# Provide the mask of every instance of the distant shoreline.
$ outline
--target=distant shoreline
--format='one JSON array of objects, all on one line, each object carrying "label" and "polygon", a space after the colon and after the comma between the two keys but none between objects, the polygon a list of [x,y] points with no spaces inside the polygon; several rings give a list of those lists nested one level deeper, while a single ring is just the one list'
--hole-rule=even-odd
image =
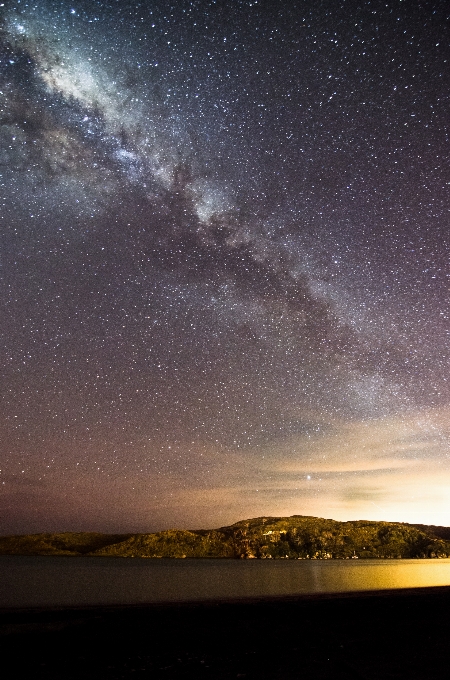
[{"label": "distant shoreline", "polygon": [[[311,557],[285,558],[281,557],[269,558],[226,557],[206,556],[163,556],[131,555],[86,554],[44,553],[26,554],[16,553],[12,554],[0,553],[0,557],[22,557],[69,558],[107,558],[125,560],[172,560],[185,560],[189,561],[204,560],[210,561],[237,560],[245,561],[254,559],[258,561],[264,560],[285,561],[350,561],[352,558],[334,557]],[[401,561],[412,560],[423,561],[450,560],[450,556],[438,555],[440,556],[428,557],[417,556],[411,557],[382,557],[375,556],[356,558],[364,561]]]},{"label": "distant shoreline", "polygon": [[152,533],[105,534],[88,532],[43,533],[0,537],[0,555],[33,555],[104,556],[157,558],[305,559],[426,559],[450,557],[450,528],[429,525],[368,521],[364,520],[343,522],[307,516],[294,515],[290,517],[262,517],[244,520],[228,526],[210,530],[169,530]]}]

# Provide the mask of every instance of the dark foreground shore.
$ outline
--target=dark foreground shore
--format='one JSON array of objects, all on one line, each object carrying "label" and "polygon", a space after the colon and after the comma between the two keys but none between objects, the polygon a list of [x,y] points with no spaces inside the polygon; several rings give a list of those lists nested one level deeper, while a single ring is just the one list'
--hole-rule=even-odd
[{"label": "dark foreground shore", "polygon": [[450,676],[450,588],[435,588],[336,595],[319,595],[290,598],[246,601],[190,603],[162,605],[0,611],[0,635],[2,678],[88,679],[151,678],[168,680],[182,678],[222,680],[232,678],[251,680],[304,678],[345,680],[432,679]]}]

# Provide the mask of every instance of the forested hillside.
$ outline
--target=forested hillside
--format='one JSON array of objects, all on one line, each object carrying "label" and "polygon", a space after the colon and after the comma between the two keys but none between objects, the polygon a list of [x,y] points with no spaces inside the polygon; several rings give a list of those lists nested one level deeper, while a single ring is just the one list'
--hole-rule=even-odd
[{"label": "forested hillside", "polygon": [[93,556],[195,558],[327,559],[376,558],[440,558],[450,556],[450,528],[389,522],[361,521],[338,522],[334,520],[295,515],[281,518],[266,517],[244,520],[230,526],[212,530],[170,530],[146,534],[120,534],[116,535],[92,533],[37,534],[20,536],[0,537],[0,554],[19,555],[88,555]]}]

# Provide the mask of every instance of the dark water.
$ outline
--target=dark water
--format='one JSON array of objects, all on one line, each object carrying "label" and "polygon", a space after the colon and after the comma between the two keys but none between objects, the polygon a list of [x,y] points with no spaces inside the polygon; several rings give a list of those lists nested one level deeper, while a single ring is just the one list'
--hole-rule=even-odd
[{"label": "dark water", "polygon": [[187,560],[62,557],[18,557],[0,556],[0,607],[9,607],[111,604],[118,603],[122,604],[271,596],[429,586],[450,585],[450,559],[414,560],[293,561],[206,559]]}]

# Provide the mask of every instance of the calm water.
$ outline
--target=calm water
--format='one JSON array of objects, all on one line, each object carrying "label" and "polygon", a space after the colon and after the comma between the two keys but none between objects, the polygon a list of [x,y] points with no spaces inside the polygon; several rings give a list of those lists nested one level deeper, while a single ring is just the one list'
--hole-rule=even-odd
[{"label": "calm water", "polygon": [[292,595],[306,593],[337,592],[380,589],[450,585],[450,559],[418,560],[289,561],[279,560],[215,560],[199,559],[193,560],[54,557],[16,557],[0,556],[0,607],[20,606],[69,605],[164,602],[190,600]]}]

